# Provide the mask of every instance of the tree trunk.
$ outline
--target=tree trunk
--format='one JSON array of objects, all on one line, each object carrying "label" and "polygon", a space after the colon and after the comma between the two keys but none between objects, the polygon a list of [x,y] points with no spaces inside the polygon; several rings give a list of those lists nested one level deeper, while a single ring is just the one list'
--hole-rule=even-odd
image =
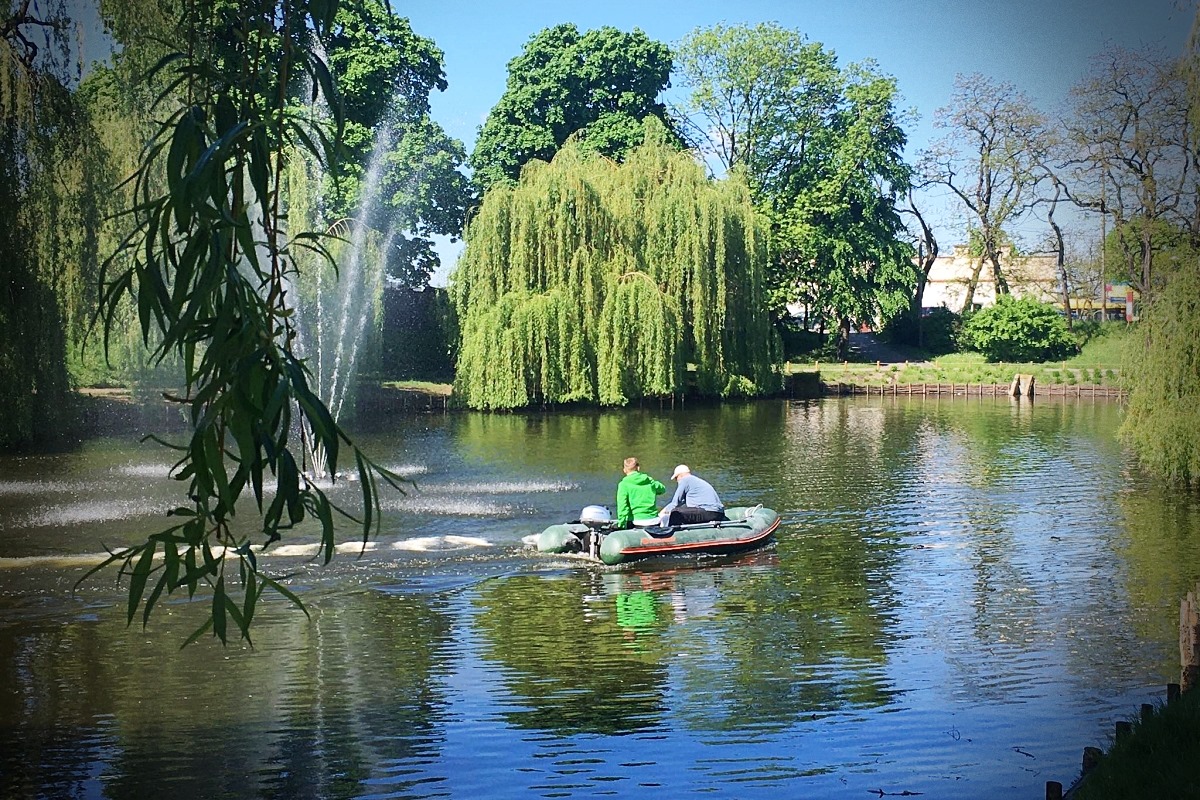
[{"label": "tree trunk", "polygon": [[978,283],[984,261],[984,257],[981,255],[973,270],[967,288],[962,307],[960,311],[961,314],[966,314],[970,312],[974,303],[974,296]]},{"label": "tree trunk", "polygon": [[851,323],[848,317],[841,317],[839,321],[837,347],[837,354],[838,360],[844,361],[848,359],[849,343],[849,338],[851,327]]},{"label": "tree trunk", "polygon": [[1001,296],[1009,294],[1010,290],[1002,270],[998,253],[993,249],[988,253],[988,257],[993,267],[995,292],[997,299]]},{"label": "tree trunk", "polygon": [[1065,247],[1063,234],[1061,228],[1054,220],[1054,213],[1059,197],[1060,187],[1056,184],[1054,198],[1051,202],[1047,216],[1048,222],[1052,228],[1055,236],[1057,267],[1061,283],[1061,297],[1067,326],[1069,330],[1073,329],[1073,324],[1070,301],[1068,278],[1065,266]]}]

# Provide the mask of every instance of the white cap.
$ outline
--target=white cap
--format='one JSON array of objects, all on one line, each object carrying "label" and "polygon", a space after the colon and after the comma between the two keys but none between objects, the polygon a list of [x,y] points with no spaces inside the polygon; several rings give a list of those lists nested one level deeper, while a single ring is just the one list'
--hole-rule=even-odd
[{"label": "white cap", "polygon": [[671,479],[674,480],[678,479],[682,475],[689,474],[690,470],[688,466],[684,464],[681,464],[676,466],[672,474]]}]

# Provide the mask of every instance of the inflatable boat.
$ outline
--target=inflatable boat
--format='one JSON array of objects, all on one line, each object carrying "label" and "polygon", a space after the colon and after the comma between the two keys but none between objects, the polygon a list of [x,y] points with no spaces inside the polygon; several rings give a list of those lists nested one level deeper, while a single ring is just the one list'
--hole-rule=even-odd
[{"label": "inflatable boat", "polygon": [[535,546],[539,552],[580,554],[613,565],[649,556],[700,553],[722,554],[741,552],[767,544],[781,521],[776,512],[761,505],[749,507],[733,507],[725,509],[726,520],[699,524],[668,526],[649,524],[618,530],[603,506],[588,506],[579,520],[549,526],[535,537]]}]

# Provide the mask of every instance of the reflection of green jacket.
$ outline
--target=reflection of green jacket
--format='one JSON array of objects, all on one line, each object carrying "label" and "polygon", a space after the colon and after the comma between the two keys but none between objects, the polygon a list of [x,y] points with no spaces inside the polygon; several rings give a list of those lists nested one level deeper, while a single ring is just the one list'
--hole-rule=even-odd
[{"label": "reflection of green jacket", "polygon": [[659,512],[654,497],[665,492],[664,484],[639,471],[635,471],[625,476],[618,485],[616,499],[618,525],[623,528],[629,526],[633,519],[646,519],[658,516]]}]

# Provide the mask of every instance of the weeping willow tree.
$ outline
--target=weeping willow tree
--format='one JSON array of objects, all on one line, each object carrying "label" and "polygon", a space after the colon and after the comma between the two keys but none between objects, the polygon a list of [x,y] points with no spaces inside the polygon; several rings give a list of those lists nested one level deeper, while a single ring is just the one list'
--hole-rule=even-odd
[{"label": "weeping willow tree", "polygon": [[1194,256],[1184,261],[1162,289],[1149,300],[1138,324],[1137,335],[1131,343],[1123,371],[1130,389],[1127,413],[1121,429],[1122,436],[1133,446],[1143,464],[1156,473],[1173,480],[1200,486],[1200,264]]},{"label": "weeping willow tree", "polygon": [[0,425],[0,448],[19,447],[56,438],[72,429],[75,411],[67,357],[85,330],[99,261],[97,236],[109,179],[89,115],[69,88],[79,69],[73,60],[65,4],[53,2],[33,7],[27,1],[0,12],[0,218],[0,408],[5,409]]},{"label": "weeping willow tree", "polygon": [[764,287],[768,234],[740,178],[711,182],[691,155],[673,149],[660,122],[647,120],[645,142],[619,165],[569,142],[550,163],[529,162],[516,185],[492,188],[466,231],[466,248],[449,283],[461,333],[455,392],[469,408],[494,409],[577,402],[617,406],[637,400],[692,392],[708,396],[753,396],[777,388],[779,344],[765,312]]}]

